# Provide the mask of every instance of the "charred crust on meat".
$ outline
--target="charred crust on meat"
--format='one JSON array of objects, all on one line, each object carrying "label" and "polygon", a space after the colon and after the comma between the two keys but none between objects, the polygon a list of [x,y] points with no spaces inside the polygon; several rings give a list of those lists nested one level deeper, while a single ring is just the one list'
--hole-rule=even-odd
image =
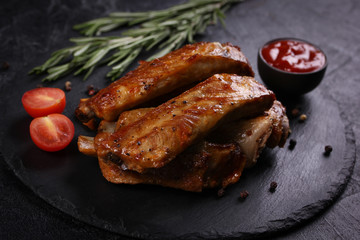
[{"label": "charred crust on meat", "polygon": [[196,53],[196,54],[193,55],[188,58],[187,61],[192,61],[198,57],[200,55]]},{"label": "charred crust on meat", "polygon": [[80,121],[84,123],[86,123],[95,117],[95,113],[88,108],[87,106],[85,109],[84,111],[84,109],[80,109],[80,107],[78,107],[77,109],[76,107],[75,114]]},{"label": "charred crust on meat", "polygon": [[116,164],[120,164],[119,165],[123,163],[119,157],[113,153],[112,152],[108,152],[105,157],[104,160],[107,161],[105,162],[110,161]]}]

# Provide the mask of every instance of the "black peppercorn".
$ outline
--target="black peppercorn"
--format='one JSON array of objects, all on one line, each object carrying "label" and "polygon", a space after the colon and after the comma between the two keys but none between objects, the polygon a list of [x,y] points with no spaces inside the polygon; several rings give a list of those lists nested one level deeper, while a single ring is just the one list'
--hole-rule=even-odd
[{"label": "black peppercorn", "polygon": [[289,143],[289,147],[287,147],[291,150],[293,150],[294,149],[296,144],[297,144],[296,140],[292,139],[290,139]]},{"label": "black peppercorn", "polygon": [[224,196],[225,192],[224,188],[220,188],[217,193],[218,197],[220,197]]},{"label": "black peppercorn", "polygon": [[298,108],[294,108],[291,112],[291,114],[293,117],[297,117],[300,113],[300,110]]},{"label": "black peppercorn", "polygon": [[247,198],[249,194],[248,191],[244,190],[246,191],[242,191],[240,194],[240,199],[246,199]]},{"label": "black peppercorn", "polygon": [[270,192],[275,192],[276,189],[278,185],[277,186],[277,182],[274,181],[270,183],[270,189],[269,187]]},{"label": "black peppercorn", "polygon": [[325,145],[325,150],[324,154],[325,156],[329,156],[333,149],[332,146],[328,145],[326,147]]}]

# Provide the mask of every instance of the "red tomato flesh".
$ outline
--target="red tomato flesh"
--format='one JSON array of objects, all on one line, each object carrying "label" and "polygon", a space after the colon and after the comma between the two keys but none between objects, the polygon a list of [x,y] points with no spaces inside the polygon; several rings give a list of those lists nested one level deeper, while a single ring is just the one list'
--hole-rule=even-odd
[{"label": "red tomato flesh", "polygon": [[39,117],[46,116],[53,113],[62,113],[64,109],[66,104],[65,95],[64,91],[58,88],[50,88],[44,87],[42,88],[38,88],[25,92],[22,98],[22,103],[27,113],[34,118]]},{"label": "red tomato flesh", "polygon": [[65,148],[70,143],[74,136],[74,126],[71,120],[64,115],[60,114],[50,114],[50,115],[33,119],[30,125],[30,135],[33,141],[40,149],[51,152],[58,151]]}]

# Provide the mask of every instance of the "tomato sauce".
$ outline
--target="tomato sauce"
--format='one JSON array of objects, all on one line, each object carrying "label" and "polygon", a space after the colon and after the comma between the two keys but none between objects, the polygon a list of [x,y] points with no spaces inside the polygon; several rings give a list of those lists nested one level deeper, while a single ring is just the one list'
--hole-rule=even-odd
[{"label": "tomato sauce", "polygon": [[262,48],[261,53],[265,61],[272,66],[279,69],[284,71],[297,73],[312,72],[316,70],[321,68],[325,63],[325,55],[317,48],[305,42],[294,40],[280,40],[271,43],[267,45]]}]

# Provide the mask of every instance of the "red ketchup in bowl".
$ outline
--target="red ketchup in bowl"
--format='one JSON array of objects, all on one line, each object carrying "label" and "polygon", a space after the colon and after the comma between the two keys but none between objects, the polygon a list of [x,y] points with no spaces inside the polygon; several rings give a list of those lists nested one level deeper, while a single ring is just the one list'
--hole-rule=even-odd
[{"label": "red ketchup in bowl", "polygon": [[312,72],[317,70],[324,66],[325,62],[325,56],[319,49],[308,43],[300,41],[294,40],[279,40],[271,43],[263,47],[261,51],[262,56],[267,63],[276,68],[288,72],[297,73],[301,73]]}]

